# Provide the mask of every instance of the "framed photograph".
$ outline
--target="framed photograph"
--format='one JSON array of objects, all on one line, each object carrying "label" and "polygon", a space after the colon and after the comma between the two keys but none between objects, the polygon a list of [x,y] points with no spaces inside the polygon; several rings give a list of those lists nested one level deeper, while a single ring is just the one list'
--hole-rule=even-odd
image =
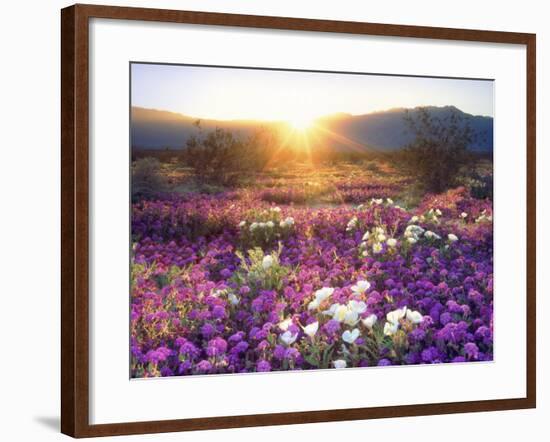
[{"label": "framed photograph", "polygon": [[83,437],[532,408],[536,405],[535,202],[535,34],[101,6],[75,5],[62,10],[62,374],[62,433]]}]

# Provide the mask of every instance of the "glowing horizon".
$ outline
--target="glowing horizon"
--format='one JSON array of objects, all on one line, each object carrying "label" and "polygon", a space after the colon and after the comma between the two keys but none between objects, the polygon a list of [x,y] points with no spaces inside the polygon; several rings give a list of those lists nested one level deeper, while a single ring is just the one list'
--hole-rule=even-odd
[{"label": "glowing horizon", "polygon": [[353,116],[385,111],[398,108],[412,108],[422,106],[454,106],[466,113],[493,117],[493,81],[487,80],[449,79],[422,77],[390,76],[371,74],[351,74],[192,66],[132,63],[131,102],[132,106],[168,111],[196,118],[223,121],[237,120],[285,122],[296,128],[304,129],[317,119],[340,113],[349,114]]},{"label": "glowing horizon", "polygon": [[[415,109],[413,108],[395,107],[384,109],[378,109],[371,112],[354,114],[346,112],[337,111],[312,117],[302,116],[292,119],[290,117],[284,118],[265,118],[222,118],[199,115],[193,115],[172,110],[153,107],[149,108],[132,104],[133,107],[154,111],[175,113],[184,117],[200,120],[204,120],[226,122],[247,122],[270,123],[276,123],[287,124],[296,128],[314,125],[315,122],[321,119],[338,115],[348,115],[352,117],[388,112],[401,109]],[[417,107],[430,106],[442,108],[442,106],[429,105],[420,105]],[[481,115],[488,117],[492,118],[492,116]],[[444,105],[448,107],[452,105]],[[457,107],[461,111],[463,110]]]}]

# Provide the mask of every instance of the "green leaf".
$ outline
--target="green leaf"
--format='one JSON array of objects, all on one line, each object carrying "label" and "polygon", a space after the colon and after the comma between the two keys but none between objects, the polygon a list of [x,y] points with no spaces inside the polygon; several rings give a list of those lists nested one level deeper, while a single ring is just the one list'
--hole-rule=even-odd
[{"label": "green leaf", "polygon": [[311,355],[305,355],[304,358],[308,363],[316,367],[319,367],[319,362]]}]

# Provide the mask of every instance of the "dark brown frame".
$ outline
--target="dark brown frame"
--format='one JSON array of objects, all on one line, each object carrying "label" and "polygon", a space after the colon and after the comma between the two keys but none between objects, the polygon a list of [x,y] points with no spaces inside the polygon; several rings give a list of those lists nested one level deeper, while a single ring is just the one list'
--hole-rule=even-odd
[{"label": "dark brown frame", "polygon": [[[61,11],[61,211],[61,432],[74,437],[84,437],[291,424],[487,411],[534,408],[536,404],[536,209],[535,182],[536,104],[536,38],[534,34],[367,23],[167,10],[89,5],[74,5]],[[92,425],[88,423],[89,401],[89,371],[88,262],[89,258],[88,229],[89,170],[88,157],[88,67],[88,22],[91,17],[125,20],[135,20],[324,32],[520,44],[526,46],[527,54],[526,70],[527,74],[527,275],[527,320],[526,397],[495,400],[330,410],[237,416],[232,416]]]}]

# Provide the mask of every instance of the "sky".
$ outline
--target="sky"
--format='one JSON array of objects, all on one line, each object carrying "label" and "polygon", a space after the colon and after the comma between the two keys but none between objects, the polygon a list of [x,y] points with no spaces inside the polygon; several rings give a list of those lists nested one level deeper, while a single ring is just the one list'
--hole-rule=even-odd
[{"label": "sky", "polygon": [[477,115],[493,116],[493,80],[450,79],[362,74],[354,74],[283,71],[213,67],[131,63],[131,106],[171,111],[198,118],[225,120],[249,119],[253,120],[302,121],[340,112],[356,115],[402,107],[407,108],[430,105],[438,106],[453,105],[465,112]]}]

